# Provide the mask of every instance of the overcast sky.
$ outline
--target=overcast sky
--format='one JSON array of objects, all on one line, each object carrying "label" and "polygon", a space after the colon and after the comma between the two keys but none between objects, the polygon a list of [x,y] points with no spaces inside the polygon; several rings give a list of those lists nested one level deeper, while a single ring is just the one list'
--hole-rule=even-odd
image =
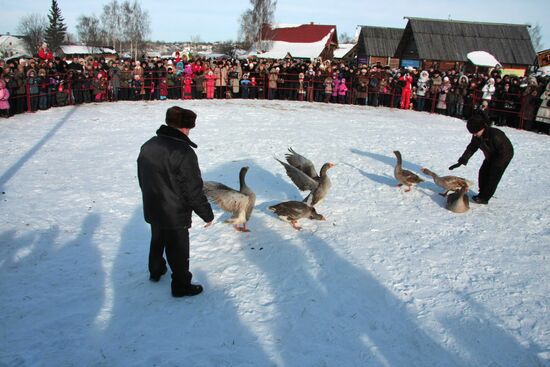
[{"label": "overcast sky", "polygon": [[[539,25],[542,29],[542,37],[543,49],[550,48],[550,0],[454,0],[422,1],[400,0],[384,1],[350,0],[278,0],[275,15],[275,22],[296,24],[312,22],[319,24],[337,25],[338,34],[346,33],[353,36],[358,25],[365,25],[404,28],[407,21],[403,17],[417,17],[503,23]],[[203,1],[167,0],[140,0],[142,9],[147,10],[151,20],[150,40],[179,41],[186,41],[193,37],[199,36],[202,41],[221,41],[236,40],[238,36],[240,15],[250,7],[250,2],[242,0],[215,0]],[[23,16],[34,13],[47,15],[51,6],[51,0],[0,0],[1,17],[0,34],[10,33],[15,35],[20,20]],[[78,17],[82,15],[101,14],[103,6],[111,0],[57,0],[70,33],[76,35],[76,25]]]}]

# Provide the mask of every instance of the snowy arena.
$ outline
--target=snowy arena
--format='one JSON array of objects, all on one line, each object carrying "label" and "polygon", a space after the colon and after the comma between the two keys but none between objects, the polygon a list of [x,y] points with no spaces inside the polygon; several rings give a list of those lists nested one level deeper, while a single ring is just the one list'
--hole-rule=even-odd
[{"label": "snowy arena", "polygon": [[[0,366],[438,366],[485,367],[550,366],[550,159],[549,136],[500,126],[512,142],[516,153],[489,205],[470,204],[470,211],[460,215],[446,210],[441,188],[419,170],[425,167],[441,175],[451,174],[448,167],[459,159],[471,137],[463,120],[429,113],[363,106],[300,102],[237,99],[101,103],[61,107],[0,120],[2,140],[0,167],[1,204],[0,237]],[[202,295],[177,300],[170,295],[170,276],[150,283],[147,265],[150,230],[144,219],[135,163],[141,146],[164,121],[166,109],[175,105],[194,110],[198,115],[196,128],[191,131],[203,177],[237,188],[240,167],[249,166],[247,182],[258,198],[248,226],[250,233],[240,233],[224,222],[229,216],[214,204],[215,224],[207,229],[196,215],[190,233],[193,280],[205,286]],[[325,200],[315,208],[327,221],[299,221],[303,229],[298,232],[267,209],[271,205],[290,200],[302,200],[305,195],[296,188],[279,162],[290,147],[311,160],[318,170],[325,161],[336,164],[328,173],[333,184]],[[403,166],[426,180],[407,192],[396,186],[394,149],[403,153]],[[451,172],[475,182],[484,155],[478,151],[467,164]]]}]

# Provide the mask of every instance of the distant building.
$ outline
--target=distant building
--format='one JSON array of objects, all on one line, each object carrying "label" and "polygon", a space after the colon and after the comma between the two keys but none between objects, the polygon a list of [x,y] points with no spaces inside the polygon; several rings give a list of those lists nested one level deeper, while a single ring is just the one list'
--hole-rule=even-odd
[{"label": "distant building", "polygon": [[539,67],[541,67],[550,66],[550,49],[546,49],[548,50],[541,51],[537,53],[537,62]]},{"label": "distant building", "polygon": [[287,57],[310,59],[320,58],[325,59],[331,59],[335,50],[338,46],[336,26],[332,25],[319,25],[311,23],[300,25],[265,25],[262,30],[261,37],[261,43],[269,46],[269,49],[257,51],[257,56],[262,58],[279,59]]},{"label": "distant building", "polygon": [[468,66],[467,54],[474,51],[486,51],[495,57],[505,69],[526,71],[535,61],[536,54],[532,44],[527,25],[505,24],[417,18],[409,17],[403,35],[397,48],[395,56],[401,60],[401,65],[425,68],[433,67],[442,71],[453,69],[459,70]]},{"label": "distant building", "polygon": [[380,64],[383,66],[389,66],[393,68],[399,67],[399,58],[395,57],[396,50],[403,35],[403,29],[397,28],[378,27],[368,26],[362,26],[359,34],[356,51],[358,64],[369,64],[367,65]]},{"label": "distant building", "polygon": [[337,46],[339,47],[334,50],[333,55],[333,59],[350,60],[354,59],[356,56],[356,44],[352,43],[350,44],[340,44]]},{"label": "distant building", "polygon": [[7,34],[8,35],[0,35],[0,58],[6,60],[16,59],[23,58],[28,58],[33,57],[28,51],[25,43],[21,36],[15,36]]},{"label": "distant building", "polygon": [[97,47],[81,45],[61,45],[58,52],[60,56],[64,56],[68,58],[78,57],[79,58],[85,58],[91,56],[100,56],[106,59],[113,59],[117,57],[117,53],[114,49],[102,47]]}]

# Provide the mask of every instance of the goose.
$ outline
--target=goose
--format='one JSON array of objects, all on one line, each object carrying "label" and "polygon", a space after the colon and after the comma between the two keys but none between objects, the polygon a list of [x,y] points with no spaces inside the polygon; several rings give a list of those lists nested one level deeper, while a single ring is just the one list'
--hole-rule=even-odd
[{"label": "goose", "polygon": [[288,152],[285,156],[288,163],[286,163],[276,158],[274,158],[284,166],[287,174],[300,191],[310,191],[309,195],[302,201],[313,207],[324,200],[331,186],[331,182],[327,174],[327,170],[335,166],[335,164],[328,162],[321,167],[320,173],[318,176],[312,161],[297,153],[291,148],[289,148],[290,154]]},{"label": "goose", "polygon": [[447,197],[447,201],[446,208],[451,211],[457,213],[463,213],[469,210],[469,200],[466,194],[469,191],[468,186],[463,186],[456,192],[451,193]]},{"label": "goose", "polygon": [[290,223],[293,228],[299,231],[301,228],[298,224],[298,220],[303,218],[307,218],[313,220],[325,220],[324,216],[317,213],[314,207],[307,204],[303,202],[295,201],[287,201],[268,207],[268,209],[272,211],[281,219],[285,221]]},{"label": "goose", "polygon": [[245,166],[240,169],[239,177],[240,187],[238,191],[218,182],[208,181],[204,181],[204,190],[207,197],[218,205],[223,210],[232,214],[231,218],[224,222],[234,225],[235,230],[243,232],[250,232],[245,225],[250,218],[255,205],[256,195],[246,184],[245,179],[246,174],[249,168]]},{"label": "goose", "polygon": [[450,191],[457,192],[463,187],[470,187],[474,183],[461,177],[455,176],[439,176],[433,172],[426,168],[422,168],[421,171],[425,174],[432,177],[435,184],[445,189],[444,193],[439,194],[446,197]]},{"label": "goose", "polygon": [[424,180],[414,173],[410,171],[406,170],[402,168],[402,157],[400,151],[393,151],[397,158],[397,161],[394,170],[394,177],[398,180],[399,184],[396,186],[403,186],[403,185],[407,186],[406,192],[410,191],[413,186],[420,182],[424,182]]}]

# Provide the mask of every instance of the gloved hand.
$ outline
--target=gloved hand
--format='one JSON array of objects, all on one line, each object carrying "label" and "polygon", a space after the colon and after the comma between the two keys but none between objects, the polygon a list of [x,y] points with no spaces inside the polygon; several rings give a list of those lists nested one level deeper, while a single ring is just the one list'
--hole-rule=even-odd
[{"label": "gloved hand", "polygon": [[466,165],[467,164],[467,160],[462,157],[460,158],[459,158],[457,163],[449,167],[449,170],[453,170],[453,169],[457,168],[462,165]]},{"label": "gloved hand", "polygon": [[448,167],[449,170],[453,170],[453,169],[457,168],[463,164],[459,162],[457,163],[452,165]]}]

